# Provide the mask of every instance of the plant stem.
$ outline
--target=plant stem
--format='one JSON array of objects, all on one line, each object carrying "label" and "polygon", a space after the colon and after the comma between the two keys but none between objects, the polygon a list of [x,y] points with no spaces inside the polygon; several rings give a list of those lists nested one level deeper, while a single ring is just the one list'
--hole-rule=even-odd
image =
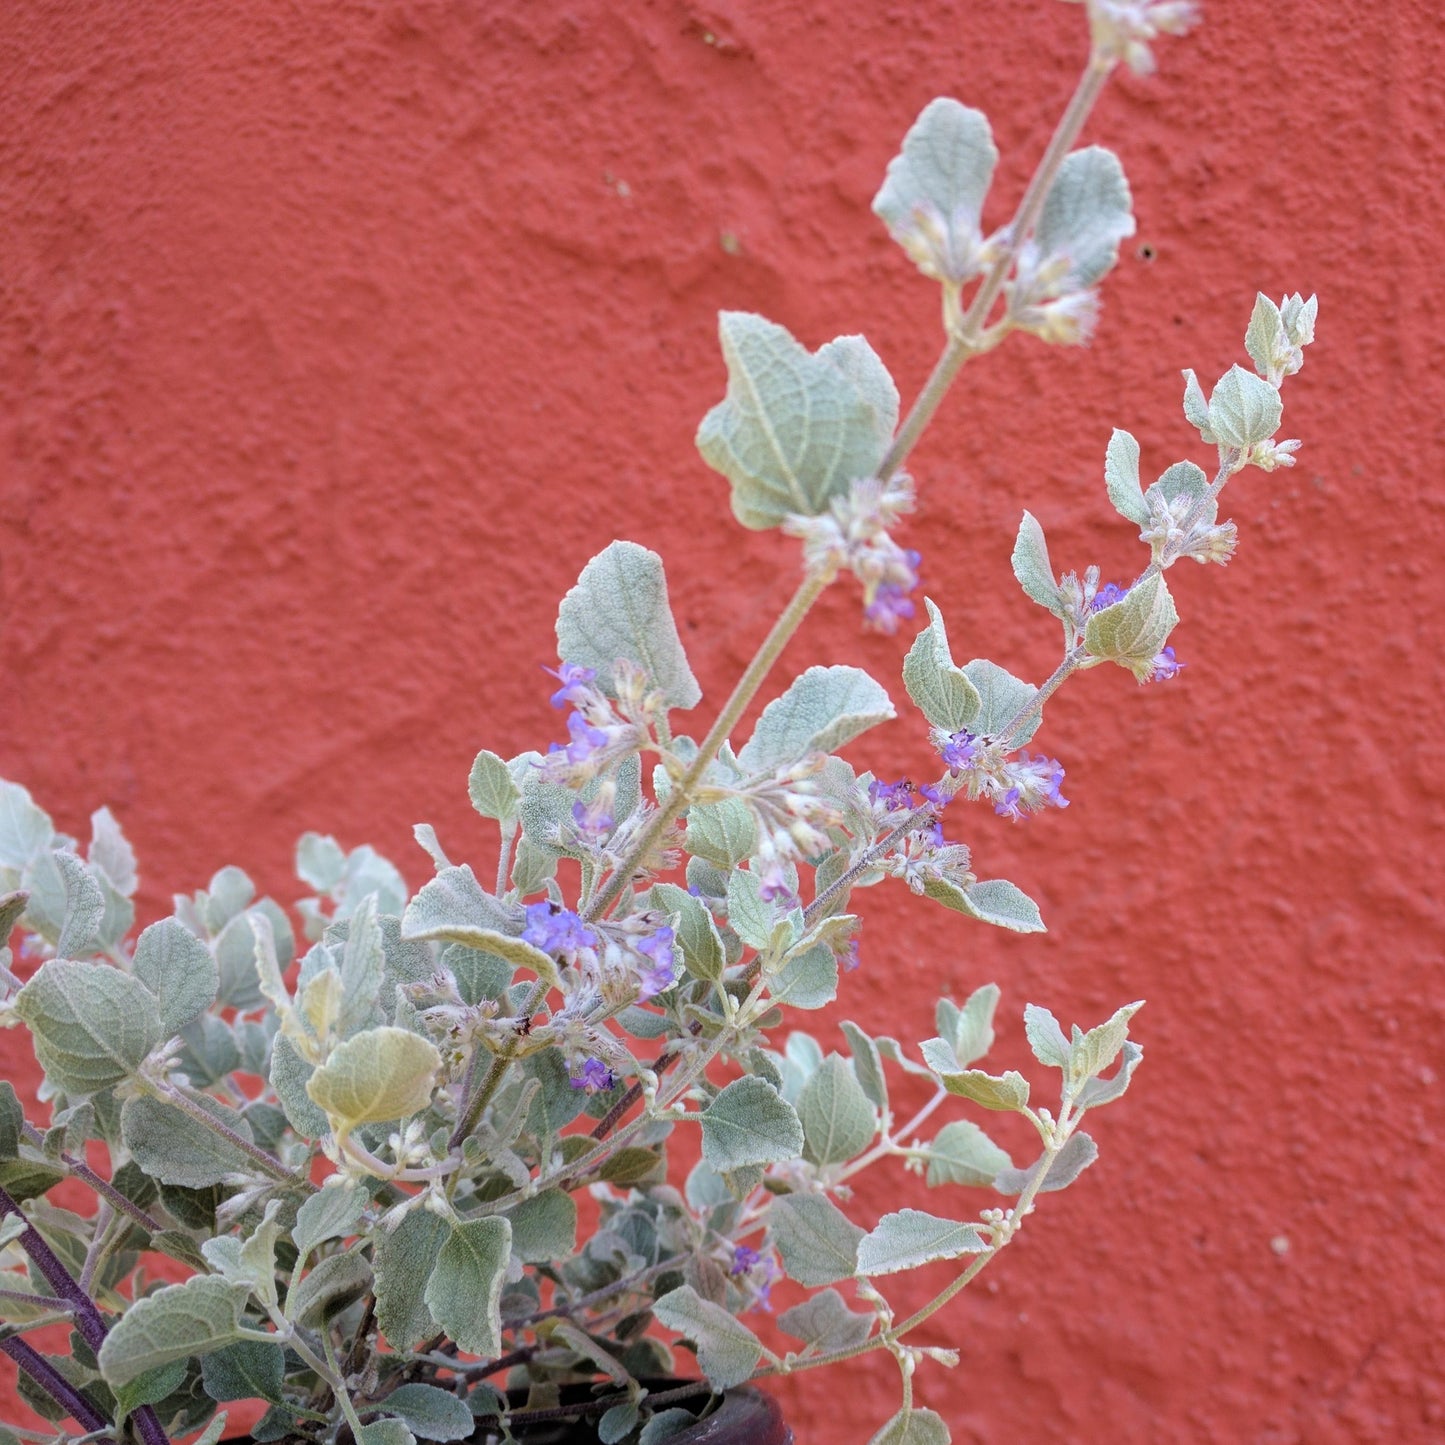
[{"label": "plant stem", "polygon": [[156,1094],[223,1139],[250,1158],[272,1179],[314,1190],[315,1186],[293,1172],[272,1155],[226,1125],[180,1088],[168,1080],[145,1080]]},{"label": "plant stem", "polygon": [[1038,217],[1047,193],[1116,63],[1094,52],[1028,185],[997,256],[947,342],[931,374],[879,466],[878,475],[885,483],[902,465],[928,425],[965,361],[982,349],[981,336],[990,311],[1015,260],[1020,247]]},{"label": "plant stem", "polygon": [[[58,1158],[74,1176],[85,1183],[112,1207],[128,1216],[151,1234],[164,1232],[165,1226],[146,1211],[127,1198],[89,1167],[86,1163],[63,1150]],[[27,1121],[23,1126],[24,1137],[38,1148],[43,1147],[43,1134]]]},{"label": "plant stem", "polygon": [[666,802],[653,816],[627,859],[620,865],[583,915],[589,923],[602,917],[624,891],[639,863],[655,848],[668,827],[689,803],[692,791],[731,734],[789,640],[794,635],[814,603],[832,579],[828,574],[808,571],[739,680],[684,774],[672,789]]},{"label": "plant stem", "polygon": [[[71,1276],[65,1266],[24,1214],[9,1192],[0,1187],[0,1216],[13,1215],[25,1221],[25,1228],[19,1236],[18,1241],[57,1296],[72,1305],[74,1325],[91,1351],[98,1355],[106,1337],[107,1329],[95,1303]],[[168,1438],[152,1408],[144,1405],[133,1414],[137,1429],[146,1445],[169,1445]]]},{"label": "plant stem", "polygon": [[116,1213],[107,1202],[102,1199],[93,1226],[94,1231],[78,1282],[80,1289],[88,1295],[92,1292],[95,1273],[108,1251],[107,1236]]},{"label": "plant stem", "polygon": [[[701,745],[696,756],[665,802],[654,814],[631,851],[587,907],[582,917],[593,923],[612,907],[630,882],[639,864],[654,850],[668,828],[689,802],[690,794],[756,694],[774,663],[832,577],[809,571],[754,656]],[[456,1149],[470,1135],[513,1060],[509,1053],[495,1055],[479,1088],[466,1104],[449,1139],[449,1149]],[[531,1013],[539,1006],[546,992],[546,984],[538,981],[523,1005],[522,1012]]]},{"label": "plant stem", "polygon": [[1047,1144],[1033,1177],[1010,1212],[1011,1228],[986,1251],[975,1256],[964,1271],[929,1302],[900,1324],[892,1326],[867,1341],[823,1355],[795,1362],[785,1370],[777,1366],[766,1367],[752,1375],[752,1381],[774,1375],[843,1362],[879,1348],[888,1348],[923,1323],[960,1293],[1016,1236],[1024,1218],[1032,1211],[1033,1201],[1055,1159],[1067,1142],[1073,1128],[1066,1103],[1055,1125],[1052,1143]]},{"label": "plant stem", "polygon": [[[10,1337],[0,1340],[0,1351],[9,1357],[73,1418],[90,1432],[105,1430],[110,1423],[79,1390],[61,1375],[48,1360],[20,1338]],[[113,1445],[113,1437],[105,1436],[105,1440]]]}]

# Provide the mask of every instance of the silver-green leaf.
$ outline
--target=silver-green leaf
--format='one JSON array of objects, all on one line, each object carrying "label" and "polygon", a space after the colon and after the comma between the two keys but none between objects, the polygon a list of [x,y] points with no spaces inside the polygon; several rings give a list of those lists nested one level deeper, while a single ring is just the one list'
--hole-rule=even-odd
[{"label": "silver-green leaf", "polygon": [[868,1445],[950,1445],[951,1437],[947,1424],[941,1416],[929,1409],[915,1407],[901,1409],[869,1440]]},{"label": "silver-green leaf", "polygon": [[728,1310],[701,1297],[689,1286],[684,1285],[654,1300],[653,1312],[663,1325],[693,1341],[697,1347],[699,1366],[716,1391],[733,1388],[749,1379],[762,1356],[762,1346],[757,1337]]},{"label": "silver-green leaf", "polygon": [[924,598],[930,620],[928,626],[920,632],[904,660],[903,679],[908,694],[930,724],[950,733],[972,727],[979,713],[982,703],[977,689],[962,669],[954,663],[941,613],[931,599]]},{"label": "silver-green leaf", "polygon": [[1208,408],[1208,425],[1218,443],[1225,446],[1247,448],[1274,435],[1282,417],[1282,406],[1278,390],[1268,382],[1235,364],[1211,392]]},{"label": "silver-green leaf", "polygon": [[167,918],[145,928],[137,940],[133,964],[134,975],[155,995],[163,1031],[168,1036],[174,1036],[208,1009],[216,999],[220,983],[217,963],[210,950],[176,918]]},{"label": "silver-green leaf", "polygon": [[1153,672],[1153,661],[1162,649],[1179,618],[1163,575],[1155,571],[1131,587],[1122,599],[1091,614],[1085,626],[1085,642],[1090,654],[1115,662],[1131,671],[1140,682],[1147,680]]},{"label": "silver-green leaf", "polygon": [[465,1401],[446,1390],[428,1384],[410,1383],[396,1388],[380,1402],[380,1408],[402,1421],[413,1434],[420,1439],[442,1441],[459,1441],[469,1439],[476,1431],[477,1423]]},{"label": "silver-green leaf", "polygon": [[439,1252],[424,1291],[425,1304],[440,1327],[462,1351],[487,1358],[502,1352],[500,1301],[512,1244],[511,1226],[503,1216],[454,1223]]},{"label": "silver-green leaf", "polygon": [[99,1353],[100,1370],[112,1387],[126,1383],[145,1372],[188,1357],[201,1356],[235,1341],[241,1334],[241,1311],[248,1293],[246,1288],[213,1276],[197,1276],[184,1283],[168,1287],[132,1303],[107,1336]]},{"label": "silver-green leaf", "polygon": [[1111,502],[1120,515],[1142,527],[1148,522],[1148,509],[1144,501],[1139,471],[1140,453],[1139,444],[1129,432],[1115,427],[1106,450],[1105,469],[1106,489]]},{"label": "silver-green leaf", "polygon": [[1042,526],[1032,514],[1025,509],[1022,517],[1011,559],[1014,573],[1026,595],[1054,615],[1061,616],[1063,610]]},{"label": "silver-green leaf", "polygon": [[986,116],[949,98],[938,98],[928,104],[905,136],[900,153],[889,163],[884,183],[871,205],[892,236],[925,275],[935,280],[957,284],[980,271],[981,224],[982,207],[998,157]]},{"label": "silver-green leaf", "polygon": [[483,750],[477,755],[470,771],[468,783],[469,797],[476,810],[481,816],[507,824],[514,818],[519,807],[521,794],[505,761],[491,751]]},{"label": "silver-green leaf", "polygon": [[1067,155],[1045,200],[1034,237],[1045,259],[1068,261],[1060,289],[1071,292],[1094,285],[1116,262],[1119,242],[1132,235],[1136,229],[1129,186],[1117,157],[1102,147],[1087,147]]},{"label": "silver-green leaf", "polygon": [[57,959],[46,962],[15,998],[14,1011],[31,1030],[36,1056],[52,1083],[77,1099],[118,1083],[132,1075],[164,1036],[156,1000],[140,981],[110,966]]},{"label": "silver-green leaf", "polygon": [[1012,1167],[1011,1157],[970,1120],[955,1120],[945,1125],[929,1147],[926,1183],[932,1188],[946,1183],[980,1187],[990,1185],[1000,1172]]},{"label": "silver-green leaf", "polygon": [[862,732],[897,715],[884,687],[858,667],[841,666],[809,667],[780,696],[765,706],[751,737],[738,754],[738,763],[750,773],[764,773],[814,754],[834,752]]},{"label": "silver-green leaf", "polygon": [[807,1287],[828,1285],[853,1276],[857,1271],[858,1247],[866,1232],[850,1221],[826,1195],[797,1193],[779,1197],[772,1202],[768,1216],[787,1275]]},{"label": "silver-green leaf", "polygon": [[[146,1094],[126,1099],[121,1111],[121,1131],[124,1145],[147,1175],[164,1183],[189,1188],[204,1188],[218,1183],[229,1175],[255,1173],[255,1164],[244,1151],[176,1107]],[[244,1117],[207,1095],[198,1095],[194,1101],[232,1132],[251,1142],[253,1132]]]},{"label": "silver-green leaf", "polygon": [[696,435],[702,458],[732,482],[732,510],[743,525],[756,530],[775,526],[790,514],[818,515],[855,480],[872,476],[882,459],[898,421],[898,394],[882,363],[860,337],[842,337],[811,354],[782,327],[751,313],[722,312],[718,331],[729,378],[726,398],[705,416]]},{"label": "silver-green leaf", "polygon": [[692,709],[701,699],[701,690],[691,672],[670,607],[662,560],[658,555],[635,543],[617,540],[590,561],[560,604],[556,627],[559,656],[566,662],[595,669],[597,687],[614,697],[613,665],[622,658],[641,667],[670,707]]},{"label": "silver-green leaf", "polygon": [[760,1078],[748,1075],[727,1085],[701,1114],[702,1154],[708,1165],[718,1172],[727,1172],[751,1165],[764,1165],[792,1160],[800,1156],[804,1142],[803,1129],[795,1110]]},{"label": "silver-green leaf", "polygon": [[824,1165],[846,1162],[862,1152],[872,1141],[877,1129],[877,1119],[873,1107],[850,1066],[838,1054],[830,1054],[807,1082],[798,1100],[797,1109],[804,1133],[803,1157],[813,1164]]},{"label": "silver-green leaf", "polygon": [[337,1130],[347,1131],[360,1124],[392,1121],[422,1111],[430,1102],[435,1075],[441,1060],[435,1045],[408,1030],[389,1025],[361,1032],[339,1045],[306,1082],[306,1091],[313,1102],[325,1112]]},{"label": "silver-green leaf", "polygon": [[859,1243],[858,1273],[869,1276],[901,1272],[933,1261],[955,1258],[962,1255],[985,1252],[990,1246],[974,1225],[947,1220],[913,1208],[884,1215],[877,1227]]}]

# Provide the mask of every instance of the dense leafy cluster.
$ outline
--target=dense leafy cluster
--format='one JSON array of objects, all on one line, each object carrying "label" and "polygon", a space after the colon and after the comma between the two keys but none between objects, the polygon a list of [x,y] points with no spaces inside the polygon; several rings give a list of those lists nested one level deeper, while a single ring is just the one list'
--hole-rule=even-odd
[{"label": "dense leafy cluster", "polygon": [[[255,1440],[388,1444],[502,1437],[564,1414],[563,1387],[587,1382],[600,1440],[654,1445],[690,1425],[706,1392],[883,1348],[900,1363],[905,1402],[877,1441],[921,1445],[948,1439],[940,1417],[912,1403],[917,1362],[957,1359],[904,1338],[1010,1242],[1041,1193],[1065,1188],[1096,1156],[1082,1119],[1123,1094],[1142,1055],[1127,1033],[1138,1003],[1068,1035],[1044,1008],[1025,1009],[1027,1042],[1052,1081],[1046,1108],[1019,1072],[988,1073],[998,988],[937,1004],[937,1034],[918,1051],[845,1022],[840,1052],[782,1024],[786,1010],[829,1006],[857,955],[855,893],[890,878],[964,917],[1028,934],[1044,928],[1037,906],[1009,881],[977,878],[971,848],[944,835],[972,799],[1013,820],[1065,805],[1062,764],[1027,752],[1049,697],[1070,674],[1109,662],[1156,683],[1178,674],[1167,569],[1180,559],[1227,562],[1237,536],[1217,515],[1220,489],[1240,468],[1289,465],[1297,442],[1277,440],[1280,382],[1298,369],[1314,328],[1315,301],[1258,299],[1245,344],[1256,369],[1232,368],[1208,396],[1188,372],[1184,412],[1218,457],[1214,476],[1183,460],[1144,487],[1137,442],[1115,430],[1104,463],[1107,497],[1149,547],[1149,563],[1130,585],[1054,570],[1041,524],[1025,511],[1012,558],[1019,585],[1063,627],[1060,666],[1038,687],[985,658],[957,663],[935,602],[902,663],[902,685],[938,753],[938,776],[916,783],[858,773],[839,750],[896,714],[888,688],[855,666],[811,667],[781,690],[735,747],[736,723],[815,597],[843,571],[860,579],[867,621],[891,631],[912,616],[921,558],[891,536],[913,500],[902,462],[958,365],[1017,331],[1059,343],[1087,337],[1103,278],[1135,224],[1120,162],[1097,146],[1071,152],[1063,126],[1011,226],[985,237],[979,223],[997,155],[982,114],[938,99],[908,133],[874,206],[910,258],[943,288],[946,347],[935,384],[904,421],[888,369],[860,336],[809,351],[773,322],[736,312],[720,319],[728,391],[697,432],[701,455],[728,480],[738,521],[802,539],[800,590],[706,736],[681,730],[701,696],[670,610],[662,559],[635,543],[616,541],[590,561],[558,610],[554,703],[566,741],[510,759],[480,752],[468,779],[472,803],[500,829],[500,862],[489,887],[419,824],[433,875],[413,893],[381,855],[309,833],[297,848],[299,940],[288,912],[231,867],[134,938],[136,862],[116,820],[102,808],[82,850],[17,783],[0,783],[0,942],[20,929],[20,962],[3,949],[3,1022],[27,1028],[46,1076],[43,1126],[0,1084],[0,1347],[19,1365],[24,1396],[48,1419],[155,1445],[200,1428],[218,1440],[229,1401],[266,1402]],[[1139,65],[1154,34],[1181,26],[1187,6],[1095,2],[1087,99],[1120,60]],[[921,1172],[931,1195],[866,1226],[849,1218],[850,1179],[889,1159]],[[913,1318],[896,1320],[879,1281],[936,1261],[957,1261],[954,1282]],[[1038,1150],[1017,1164],[972,1118],[943,1116],[957,1103],[1028,1119]],[[810,1292],[775,1317],[791,1348],[771,1349],[744,1318],[784,1279]],[[56,1320],[72,1325],[70,1352],[42,1356],[23,1336]],[[89,1185],[98,1207],[84,1218],[46,1197],[69,1177]],[[898,1074],[927,1082],[928,1100],[905,1120],[893,1110]],[[680,1178],[668,1165],[677,1132],[702,1159]],[[652,1382],[697,1369],[707,1384],[693,1395]]]}]

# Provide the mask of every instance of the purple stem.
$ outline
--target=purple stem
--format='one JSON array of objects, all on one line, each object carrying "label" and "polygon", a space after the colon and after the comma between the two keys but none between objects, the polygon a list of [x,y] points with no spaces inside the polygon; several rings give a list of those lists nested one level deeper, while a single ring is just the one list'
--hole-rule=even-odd
[{"label": "purple stem", "polygon": [[0,1351],[6,1354],[69,1414],[89,1432],[106,1428],[109,1423],[94,1406],[41,1355],[19,1337],[0,1339]]},{"label": "purple stem", "polygon": [[[0,1217],[12,1214],[26,1223],[18,1241],[57,1296],[74,1306],[74,1324],[89,1348],[98,1356],[107,1332],[105,1324],[95,1303],[71,1276],[61,1261],[23,1213],[14,1198],[0,1186]],[[145,1445],[170,1445],[169,1439],[153,1409],[148,1405],[136,1410],[132,1417]],[[98,1424],[103,1427],[107,1423],[102,1419]]]}]

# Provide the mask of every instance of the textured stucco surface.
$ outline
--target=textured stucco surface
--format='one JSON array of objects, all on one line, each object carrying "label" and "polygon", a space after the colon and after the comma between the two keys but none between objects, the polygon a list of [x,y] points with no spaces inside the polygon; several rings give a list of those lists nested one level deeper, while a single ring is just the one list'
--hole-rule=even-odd
[{"label": "textured stucco surface", "polygon": [[[863,330],[911,397],[936,350],[936,299],[867,211],[886,162],[923,102],[947,92],[990,113],[1003,156],[988,220],[1004,219],[1083,56],[1081,11],[1059,4],[532,0],[82,5],[34,0],[0,20],[0,775],[23,781],[71,832],[103,801],[114,807],[141,854],[143,923],[230,861],[289,899],[293,840],[309,827],[376,844],[422,881],[410,825],[431,820],[451,853],[486,864],[492,844],[464,791],[479,746],[509,754],[557,735],[546,700],[553,606],[591,552],[622,535],[663,551],[693,667],[715,703],[793,585],[794,544],[737,530],[691,435],[723,384],[713,317],[722,306],[762,311],[811,344]],[[1427,1441],[1445,1437],[1441,1185],[1441,590],[1441,21],[1433,4],[1216,0],[1194,37],[1161,46],[1159,75],[1115,84],[1088,131],[1123,156],[1139,211],[1092,348],[1065,353],[1018,338],[968,372],[915,459],[922,506],[907,528],[961,655],[986,654],[1035,679],[1051,668],[1056,629],[1011,583],[1007,557],[1023,504],[1046,524],[1056,564],[1130,575],[1141,552],[1102,495],[1102,452],[1112,425],[1134,430],[1154,471],[1200,448],[1178,411],[1180,366],[1213,378],[1235,359],[1255,289],[1319,291],[1320,339],[1286,394],[1286,433],[1307,441],[1294,471],[1245,474],[1225,497],[1243,542],[1230,568],[1178,570],[1180,680],[1143,690],[1114,669],[1089,672],[1059,694],[1038,741],[1067,765],[1070,809],[1018,827],[960,808],[950,829],[974,845],[981,874],[1014,878],[1043,903],[1050,934],[1016,939],[879,890],[867,897],[862,967],[819,1031],[835,1047],[838,1016],[912,1039],[928,1036],[933,997],[997,979],[1006,992],[999,1062],[1025,1063],[1019,1009],[1031,998],[1085,1023],[1138,996],[1148,1059],[1127,1099],[1098,1120],[1101,1165],[1040,1210],[1015,1249],[928,1332],[963,1352],[956,1372],[925,1366],[918,1388],[964,1441]],[[802,1445],[864,1439],[892,1408],[894,1367],[873,1359],[781,1387]],[[906,639],[859,634],[855,591],[839,586],[785,660],[861,663],[895,693]],[[855,750],[887,775],[925,767],[922,727],[900,720]],[[920,1181],[888,1175],[859,1192],[861,1214],[924,1200]],[[29,1079],[24,1038],[5,1034],[4,1070]],[[896,1286],[906,1308],[939,1279]]]}]

